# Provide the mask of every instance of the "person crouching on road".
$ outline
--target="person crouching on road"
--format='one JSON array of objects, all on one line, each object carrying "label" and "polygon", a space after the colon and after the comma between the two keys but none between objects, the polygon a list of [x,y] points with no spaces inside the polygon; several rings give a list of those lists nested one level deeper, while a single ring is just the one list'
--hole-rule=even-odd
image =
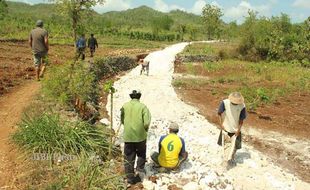
[{"label": "person crouching on road", "polygon": [[148,108],[144,104],[139,101],[141,96],[141,92],[137,90],[133,90],[130,95],[131,101],[125,103],[121,109],[121,122],[124,126],[124,130],[123,137],[125,143],[124,146],[124,157],[125,163],[124,163],[127,180],[128,185],[132,185],[137,183],[141,181],[140,175],[135,175],[134,168],[135,160],[136,156],[138,157],[137,162],[137,166],[136,171],[145,173],[144,169],[146,160],[146,143],[147,133],[151,120],[151,115]]},{"label": "person crouching on road", "polygon": [[219,121],[221,129],[221,132],[218,140],[218,144],[222,147],[222,130],[227,134],[230,141],[234,141],[235,139],[235,146],[231,147],[232,150],[228,151],[231,152],[228,156],[227,160],[229,165],[235,165],[235,154],[237,149],[241,149],[241,128],[243,124],[244,119],[246,118],[246,109],[243,96],[238,92],[232,92],[228,97],[228,99],[223,100],[220,104],[218,111]]},{"label": "person crouching on road", "polygon": [[169,133],[170,134],[161,136],[159,142],[159,153],[155,152],[151,155],[151,159],[158,165],[165,168],[170,169],[176,169],[180,166],[182,162],[186,160],[188,156],[188,154],[185,149],[185,143],[183,139],[176,134],[179,132],[179,127],[177,123],[172,122],[169,127]]}]

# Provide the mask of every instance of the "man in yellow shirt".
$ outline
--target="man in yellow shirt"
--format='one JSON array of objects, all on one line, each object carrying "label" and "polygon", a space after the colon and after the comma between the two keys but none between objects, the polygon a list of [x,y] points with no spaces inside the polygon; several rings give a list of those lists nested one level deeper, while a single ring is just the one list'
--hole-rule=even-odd
[{"label": "man in yellow shirt", "polygon": [[170,169],[174,169],[178,168],[183,161],[187,159],[188,155],[188,154],[185,150],[185,143],[183,139],[177,135],[178,131],[179,131],[179,127],[177,123],[171,123],[169,127],[169,134],[167,135],[161,136],[159,142],[159,154],[158,152],[154,152],[151,156],[152,160],[158,165],[165,168]]}]

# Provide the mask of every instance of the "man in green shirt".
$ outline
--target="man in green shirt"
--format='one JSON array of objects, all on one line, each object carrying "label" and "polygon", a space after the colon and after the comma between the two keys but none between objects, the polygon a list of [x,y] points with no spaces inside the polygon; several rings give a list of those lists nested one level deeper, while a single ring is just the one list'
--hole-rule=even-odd
[{"label": "man in green shirt", "polygon": [[139,172],[144,172],[144,168],[146,160],[146,143],[147,133],[151,120],[151,115],[148,109],[144,104],[139,101],[141,96],[141,92],[137,90],[133,90],[130,95],[131,101],[125,103],[121,109],[121,122],[124,126],[124,132],[123,137],[125,145],[124,146],[124,154],[125,164],[124,162],[126,176],[127,178],[127,182],[129,185],[134,184],[141,181],[141,179],[138,174],[135,177],[134,167],[136,155],[138,157],[137,162],[137,166],[136,170]]}]

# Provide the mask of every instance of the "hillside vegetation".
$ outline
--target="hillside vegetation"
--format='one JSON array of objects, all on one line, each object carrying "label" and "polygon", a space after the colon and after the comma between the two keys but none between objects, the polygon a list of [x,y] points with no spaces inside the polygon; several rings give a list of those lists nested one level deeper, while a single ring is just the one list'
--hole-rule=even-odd
[{"label": "hillside vegetation", "polygon": [[[201,31],[202,23],[201,17],[193,14],[178,10],[167,13],[160,12],[146,6],[142,6],[140,7],[119,12],[114,11],[102,14],[92,11],[86,15],[79,27],[79,33],[93,33],[98,34],[101,36],[111,35],[122,36],[132,39],[143,39],[157,41],[168,41],[181,40],[180,27],[183,25],[189,25],[190,28],[194,28],[197,33],[197,37],[203,38],[203,33],[197,31]],[[57,11],[57,7],[53,4],[39,4],[33,5],[17,2],[7,2],[8,6],[8,13],[4,19],[0,21],[1,25],[0,33],[3,38],[25,39],[30,31],[34,26],[36,20],[41,19],[45,21],[45,27],[50,33],[52,39],[61,39],[71,37],[70,20],[60,15]],[[191,34],[187,34],[187,38],[189,38]],[[170,38],[166,36],[170,34]],[[5,23],[10,23],[9,25]]]}]

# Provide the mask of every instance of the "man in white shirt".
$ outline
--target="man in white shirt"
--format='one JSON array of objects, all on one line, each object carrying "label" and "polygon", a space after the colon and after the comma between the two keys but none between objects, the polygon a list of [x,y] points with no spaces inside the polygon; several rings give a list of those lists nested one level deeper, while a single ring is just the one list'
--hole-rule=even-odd
[{"label": "man in white shirt", "polygon": [[222,146],[223,139],[225,141],[224,144],[229,143],[231,143],[231,148],[227,157],[228,163],[230,165],[235,164],[234,158],[237,149],[241,149],[241,128],[243,124],[243,121],[246,117],[246,110],[243,96],[238,92],[232,92],[228,97],[228,99],[223,100],[220,104],[218,111],[220,127],[221,127],[221,132],[218,141],[218,145]]}]

